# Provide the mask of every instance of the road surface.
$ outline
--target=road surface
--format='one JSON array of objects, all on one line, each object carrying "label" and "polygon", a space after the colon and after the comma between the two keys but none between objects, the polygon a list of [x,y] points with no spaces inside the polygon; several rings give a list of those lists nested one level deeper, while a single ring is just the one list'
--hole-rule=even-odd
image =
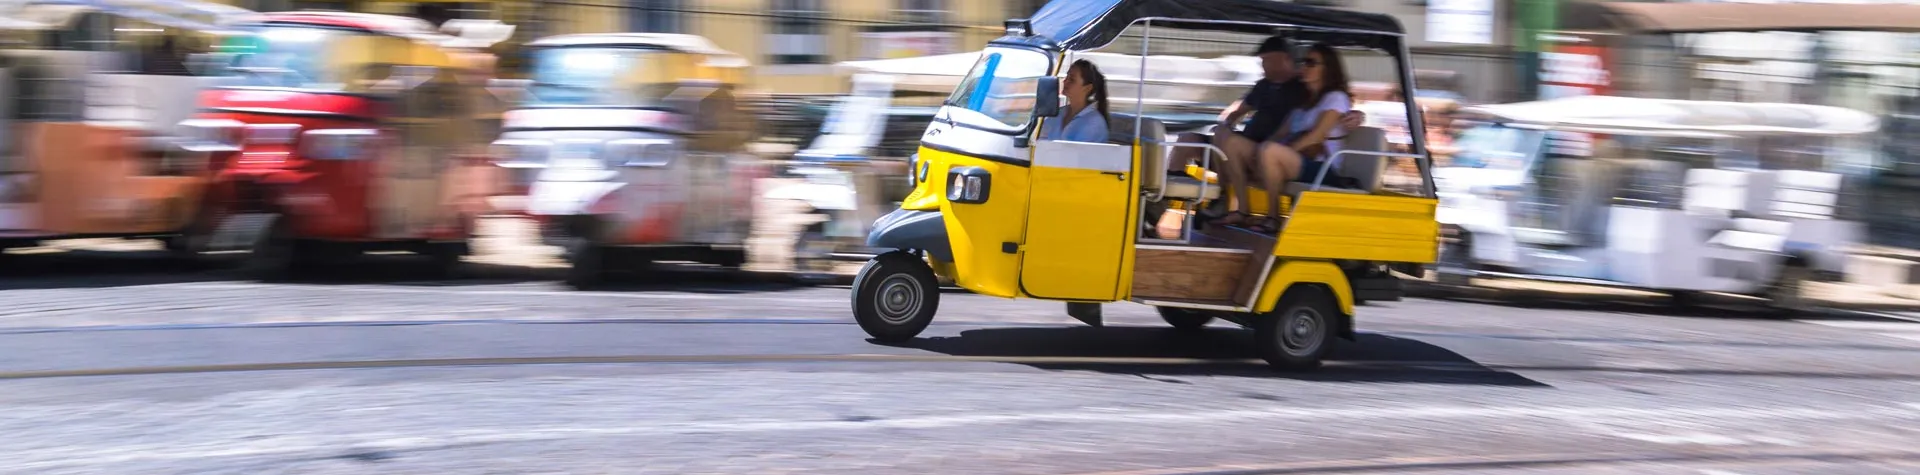
[{"label": "road surface", "polygon": [[1319,373],[1277,374],[1254,362],[1247,332],[1224,326],[1189,335],[1164,327],[1148,307],[1108,305],[1109,328],[1089,328],[1066,317],[1060,304],[945,293],[938,322],[921,339],[897,347],[872,343],[849,321],[845,289],[742,282],[726,273],[692,270],[600,292],[570,292],[535,270],[491,269],[475,280],[433,281],[409,274],[399,257],[364,264],[351,275],[290,284],[247,283],[220,269],[181,268],[146,256],[80,254],[18,257],[0,276],[0,406],[0,473],[287,474],[801,473],[1030,474],[1368,473],[1581,474],[1904,474],[1920,468],[1920,324],[1898,315],[1831,315],[1785,322],[1718,308],[1677,313],[1652,302],[1532,302],[1516,305],[1416,299],[1360,307],[1360,336]]}]

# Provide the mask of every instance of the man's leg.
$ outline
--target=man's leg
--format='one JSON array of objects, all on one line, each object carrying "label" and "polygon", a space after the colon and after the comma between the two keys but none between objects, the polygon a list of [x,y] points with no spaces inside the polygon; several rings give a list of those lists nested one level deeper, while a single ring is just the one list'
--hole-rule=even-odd
[{"label": "man's leg", "polygon": [[1221,182],[1227,189],[1221,194],[1228,198],[1228,211],[1242,211],[1249,199],[1248,176],[1252,169],[1252,165],[1256,158],[1256,142],[1237,133],[1226,133],[1215,136],[1214,145],[1226,153],[1226,157],[1216,157],[1225,161],[1219,169],[1222,178]]}]

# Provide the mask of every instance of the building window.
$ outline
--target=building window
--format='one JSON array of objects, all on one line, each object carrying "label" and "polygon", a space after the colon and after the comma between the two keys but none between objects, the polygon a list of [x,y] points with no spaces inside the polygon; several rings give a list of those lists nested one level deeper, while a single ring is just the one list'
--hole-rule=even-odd
[{"label": "building window", "polygon": [[683,2],[679,0],[628,0],[632,7],[628,10],[627,29],[633,32],[660,33],[683,33],[682,24],[683,15],[679,10],[683,8]]},{"label": "building window", "polygon": [[826,38],[825,13],[822,0],[773,0],[772,5],[773,25],[772,32],[767,39],[771,64],[821,64],[829,61]]},{"label": "building window", "polygon": [[946,0],[896,0],[896,8],[894,12],[896,20],[914,24],[937,25],[946,24],[948,13]]}]

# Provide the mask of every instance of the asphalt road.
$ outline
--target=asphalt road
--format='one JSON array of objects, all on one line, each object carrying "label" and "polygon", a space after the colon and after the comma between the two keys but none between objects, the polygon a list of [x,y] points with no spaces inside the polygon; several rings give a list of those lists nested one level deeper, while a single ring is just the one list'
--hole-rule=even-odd
[{"label": "asphalt road", "polygon": [[599,292],[566,291],[542,271],[491,268],[466,281],[434,281],[410,273],[405,258],[381,258],[310,281],[274,285],[240,281],[224,270],[181,267],[133,252],[12,256],[0,272],[0,437],[0,473],[226,474],[863,473],[969,474],[1462,473],[1503,475],[1620,474],[1920,474],[1920,322],[1843,313],[1806,320],[1772,320],[1729,309],[1668,310],[1652,302],[1527,302],[1523,305],[1416,299],[1360,307],[1360,341],[1342,346],[1328,368],[1309,374],[1277,374],[1254,362],[1247,332],[1223,326],[1196,335],[1167,330],[1146,306],[1108,305],[1109,328],[1081,327],[1057,304],[946,293],[938,322],[919,340],[896,347],[869,342],[847,316],[846,289],[754,283],[723,272],[688,270]]}]

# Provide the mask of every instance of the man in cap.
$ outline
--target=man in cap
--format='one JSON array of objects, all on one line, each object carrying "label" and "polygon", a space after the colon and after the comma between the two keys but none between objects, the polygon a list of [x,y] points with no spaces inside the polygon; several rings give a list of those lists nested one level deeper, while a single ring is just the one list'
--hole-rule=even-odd
[{"label": "man in cap", "polygon": [[[1264,77],[1253,85],[1248,93],[1223,112],[1211,138],[1211,143],[1225,152],[1226,157],[1214,157],[1214,170],[1220,173],[1228,190],[1228,210],[1245,212],[1248,190],[1247,177],[1256,174],[1257,150],[1262,142],[1283,140],[1281,128],[1288,114],[1293,110],[1307,105],[1308,91],[1304,83],[1300,81],[1289,39],[1277,34],[1265,40],[1253,54],[1261,60]],[[1202,159],[1202,151],[1189,148],[1180,148],[1169,162],[1171,172],[1184,174],[1186,165]],[[1349,128],[1362,126],[1365,119],[1363,112],[1353,111],[1343,116],[1343,123]],[[1201,143],[1210,141],[1200,134],[1182,134],[1179,141]],[[1235,225],[1244,215],[1236,213],[1223,219],[1220,224]],[[1250,114],[1252,118],[1241,130],[1233,128]]]}]

